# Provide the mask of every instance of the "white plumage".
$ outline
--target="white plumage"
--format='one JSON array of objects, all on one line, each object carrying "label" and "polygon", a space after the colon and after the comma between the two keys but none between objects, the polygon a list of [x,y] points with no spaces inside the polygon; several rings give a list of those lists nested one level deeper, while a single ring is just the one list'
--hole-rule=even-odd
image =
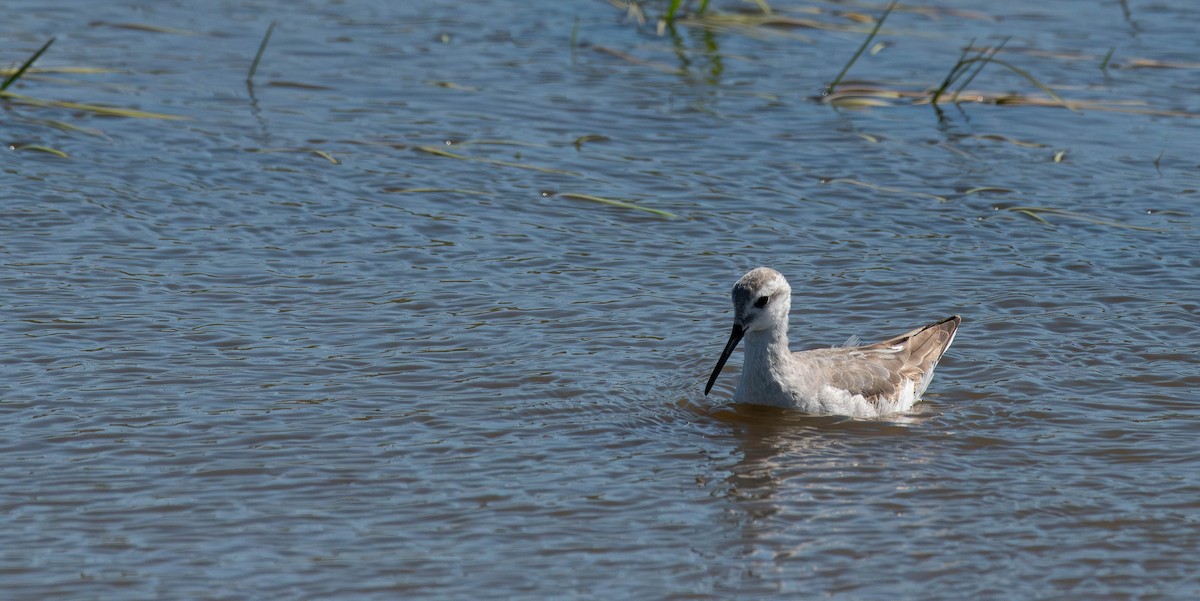
[{"label": "white plumage", "polygon": [[707,395],[739,340],[746,340],[744,368],[734,396],[734,402],[779,406],[813,414],[829,414],[859,417],[877,417],[909,410],[920,398],[932,380],[934,368],[952,342],[961,318],[956,315],[875,344],[840,347],[793,352],[789,349],[787,333],[791,294],[790,286],[780,272],[761,266],[742,276],[731,291],[735,314],[733,330],[705,389]]}]

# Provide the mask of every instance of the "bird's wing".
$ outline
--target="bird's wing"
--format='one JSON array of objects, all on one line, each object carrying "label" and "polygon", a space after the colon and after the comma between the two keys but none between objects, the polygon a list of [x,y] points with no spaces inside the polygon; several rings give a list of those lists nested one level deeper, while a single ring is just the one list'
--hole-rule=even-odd
[{"label": "bird's wing", "polygon": [[957,327],[961,320],[957,315],[944,320],[918,328],[896,337],[870,345],[848,348],[822,349],[804,352],[804,361],[820,372],[820,379],[835,387],[871,400],[896,398],[905,382],[916,384],[918,396],[928,384],[934,367],[952,341]]}]

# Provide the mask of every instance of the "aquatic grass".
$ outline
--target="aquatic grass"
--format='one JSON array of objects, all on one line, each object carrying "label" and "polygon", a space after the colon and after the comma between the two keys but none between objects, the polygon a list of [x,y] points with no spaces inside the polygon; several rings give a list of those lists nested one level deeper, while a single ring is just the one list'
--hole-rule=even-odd
[{"label": "aquatic grass", "polygon": [[822,95],[826,96],[833,92],[853,65],[868,47],[889,15],[896,5],[898,0],[891,0],[880,17],[876,22],[875,25],[859,47],[832,82],[826,85]]},{"label": "aquatic grass", "polygon": [[670,3],[664,15],[664,18],[667,23],[673,23],[675,19],[675,16],[682,4],[682,0],[670,0]]},{"label": "aquatic grass", "polygon": [[45,146],[36,144],[13,144],[9,146],[13,150],[23,151],[26,150],[39,152],[49,154],[63,158],[69,158],[68,154],[60,150]]},{"label": "aquatic grass", "polygon": [[[872,29],[835,78],[825,88],[820,97],[822,101],[835,106],[861,108],[892,106],[905,99],[911,100],[911,104],[931,104],[941,117],[939,106],[948,95],[951,102],[958,106],[968,95],[973,102],[1018,105],[1046,105],[1046,103],[1024,95],[977,92],[967,92],[967,88],[989,64],[1000,66],[1026,80],[1047,96],[1056,106],[1076,112],[1083,108],[1124,112],[1152,112],[1135,109],[1125,109],[1094,102],[1069,102],[1025,69],[997,56],[1008,42],[1008,37],[996,46],[975,49],[973,40],[962,49],[958,58],[936,88],[929,92],[918,93],[859,84],[852,91],[839,88],[850,69],[870,46],[874,38],[897,4],[896,0],[891,0]],[[1102,70],[1106,70],[1112,55],[1111,49],[1101,64]],[[1162,114],[1156,110],[1152,114]]]},{"label": "aquatic grass", "polygon": [[18,68],[10,72],[0,85],[0,98],[10,103],[28,106],[56,108],[87,112],[99,115],[121,117],[147,119],[176,120],[186,120],[188,117],[93,104],[66,101],[46,100],[10,91],[9,87],[20,79],[50,46],[56,40],[52,37],[36,52]]},{"label": "aquatic grass", "polygon": [[[981,50],[980,58],[984,59],[977,62],[974,69],[958,85],[952,97],[952,102],[956,102],[961,93],[983,70],[987,65],[1003,48],[1012,37],[1005,37],[1000,43],[989,49]],[[960,57],[960,63],[965,65],[967,63]],[[936,104],[937,93],[932,102]],[[958,73],[966,73],[965,68]],[[943,82],[943,91],[946,82]]]},{"label": "aquatic grass", "polygon": [[588,134],[577,138],[571,143],[579,152],[585,143],[600,142],[610,141],[612,139],[604,135]]},{"label": "aquatic grass", "polygon": [[1200,62],[1175,62],[1152,59],[1133,58],[1123,61],[1117,65],[1121,68],[1150,68],[1173,69],[1200,69]]},{"label": "aquatic grass", "polygon": [[[956,103],[970,103],[1015,106],[1032,106],[1054,108],[1066,108],[1076,112],[1086,110],[1155,116],[1200,118],[1200,113],[1181,110],[1147,108],[1145,101],[1099,101],[1058,99],[1034,97],[1023,94],[1008,92],[962,91]],[[931,104],[933,91],[909,90],[878,83],[855,82],[853,89],[844,85],[837,91],[825,97],[818,97],[821,102],[840,107],[878,107],[907,106]]]},{"label": "aquatic grass", "polygon": [[[1050,88],[1035,78],[1028,72],[1008,62],[995,57],[1007,41],[1006,40],[994,48],[980,50],[976,56],[972,57],[966,56],[970,49],[970,44],[964,49],[963,54],[951,68],[939,87],[933,92],[929,101],[935,108],[939,104],[939,100],[945,93],[948,88],[962,80],[951,98],[951,102],[957,104],[960,95],[967,85],[989,64],[996,64],[1007,68],[1030,82],[1065,109],[1077,111]],[[973,65],[978,65],[972,72],[969,67]],[[970,71],[970,76],[962,77]]]},{"label": "aquatic grass", "polygon": [[428,80],[425,84],[435,85],[439,88],[444,88],[450,90],[455,90],[467,92],[478,92],[480,89],[472,85],[457,84],[453,82],[442,82],[442,80],[435,80]]},{"label": "aquatic grass", "polygon": [[[28,69],[27,74],[81,74],[86,75],[115,73],[119,70],[97,67],[67,66],[45,66],[43,67],[32,67]],[[0,68],[0,76],[6,77],[15,72],[17,68]]]},{"label": "aquatic grass", "polygon": [[1046,225],[1054,225],[1042,215],[1055,216],[1110,227],[1143,231],[1163,232],[1167,230],[1144,226],[1140,226],[1103,219],[1080,213],[1052,207],[1040,206],[1015,206],[1002,209],[1026,216]]},{"label": "aquatic grass", "polygon": [[152,33],[157,33],[188,36],[196,36],[205,35],[200,32],[195,31],[143,23],[126,22],[116,23],[94,22],[92,26],[102,25],[118,29],[122,29]]},{"label": "aquatic grass", "polygon": [[32,65],[55,41],[56,38],[50,38],[43,46],[32,55],[18,68],[9,74],[0,84],[0,92],[4,92],[14,83],[21,78]]},{"label": "aquatic grass", "polygon": [[7,91],[0,92],[0,97],[15,103],[31,106],[59,108],[93,113],[98,115],[120,117],[144,119],[171,120],[190,120],[185,116],[175,115],[100,105],[63,101],[48,100],[36,98]]},{"label": "aquatic grass", "polygon": [[533,148],[551,148],[552,146],[545,144],[515,140],[499,139],[479,139],[477,140],[467,140],[453,141],[449,140],[445,143],[449,146],[463,147],[470,146],[511,146]]},{"label": "aquatic grass", "polygon": [[[667,24],[673,24],[677,13],[683,4],[683,0],[670,0],[667,10],[664,14],[663,18]],[[696,12],[702,15],[707,11],[709,0],[701,0],[698,8]],[[759,0],[760,3],[765,4],[765,1]]]},{"label": "aquatic grass", "polygon": [[822,178],[818,181],[823,184],[847,184],[866,188],[877,191],[895,194],[900,194],[928,198],[948,203],[949,199],[943,196],[928,193],[897,188],[879,185],[854,179],[842,178]]},{"label": "aquatic grass", "polygon": [[306,147],[296,147],[294,148],[251,148],[245,149],[249,152],[260,153],[307,153],[324,159],[333,164],[341,164],[341,161],[328,152],[323,150]]},{"label": "aquatic grass", "polygon": [[78,125],[58,120],[48,119],[28,119],[29,122],[69,132],[75,132],[96,137],[106,138],[107,137],[103,132],[98,129]]},{"label": "aquatic grass", "polygon": [[453,193],[476,196],[488,196],[488,192],[480,190],[453,188],[427,187],[429,188],[401,188],[389,187],[381,190],[386,193],[407,194],[440,193]]},{"label": "aquatic grass", "polygon": [[1099,67],[1102,72],[1106,75],[1108,74],[1108,66],[1115,51],[1115,47],[1110,47],[1110,48],[1102,60]]},{"label": "aquatic grass", "polygon": [[664,73],[678,75],[683,75],[687,73],[684,70],[664,63],[642,59],[625,52],[603,46],[587,44],[582,44],[581,47],[589,48],[595,52],[614,57],[639,66],[649,67]]},{"label": "aquatic grass", "polygon": [[1017,191],[1012,189],[993,186],[978,186],[962,191],[963,196],[977,194],[984,192],[999,193],[1020,193]]},{"label": "aquatic grass", "polygon": [[678,218],[678,215],[665,211],[648,207],[625,201],[581,193],[566,192],[556,194],[562,198],[589,201],[627,209],[642,211],[666,218]]},{"label": "aquatic grass", "polygon": [[537,171],[541,172],[582,177],[581,173],[571,171],[495,159],[488,158],[472,157],[452,152],[433,146],[415,146],[414,150],[432,155],[446,158],[491,164],[508,167]]},{"label": "aquatic grass", "polygon": [[992,141],[998,141],[1007,143],[1026,148],[1047,148],[1048,145],[1036,142],[1032,142],[1018,139],[998,134],[973,134],[964,137]]},{"label": "aquatic grass", "polygon": [[259,65],[276,25],[276,21],[272,20],[267,29],[248,71],[246,79],[247,83],[251,84]]},{"label": "aquatic grass", "polygon": [[[753,36],[765,31],[774,32],[777,36],[779,31],[793,29],[808,29],[849,33],[867,33],[869,29],[856,25],[848,25],[826,22],[820,20],[772,13],[764,14],[734,14],[710,12],[704,15],[698,15],[679,20],[677,24],[715,30],[734,31]],[[805,41],[811,41],[810,37],[796,36]]]},{"label": "aquatic grass", "polygon": [[334,87],[308,83],[272,80],[264,84],[269,87],[284,88],[318,91],[330,91],[335,89]]}]

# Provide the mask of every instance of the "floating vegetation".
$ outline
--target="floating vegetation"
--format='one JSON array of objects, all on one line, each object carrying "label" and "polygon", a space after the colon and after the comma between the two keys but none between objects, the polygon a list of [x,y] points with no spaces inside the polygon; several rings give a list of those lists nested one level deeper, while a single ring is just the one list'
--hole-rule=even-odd
[{"label": "floating vegetation", "polygon": [[971,65],[977,65],[976,69],[958,86],[952,97],[952,102],[957,103],[961,93],[982,70],[989,64],[997,64],[1006,68],[1026,79],[1063,107],[1073,111],[1078,110],[1066,102],[1047,86],[1043,84],[1026,71],[995,57],[1007,41],[1007,39],[999,45],[991,49],[981,49],[976,56],[968,58],[964,54],[952,68],[939,88],[935,90],[930,100],[930,104],[937,106],[939,99],[951,85],[955,84],[966,75]]},{"label": "floating vegetation", "polygon": [[47,119],[30,119],[29,122],[50,127],[64,131],[81,133],[87,135],[98,137],[106,137],[103,132],[95,128],[86,127],[69,123],[63,121]]},{"label": "floating vegetation", "polygon": [[68,154],[62,151],[52,148],[35,144],[11,144],[9,149],[16,150],[24,150],[35,151],[49,154],[63,158],[69,158]]},{"label": "floating vegetation", "polygon": [[1120,68],[1146,68],[1169,69],[1200,69],[1200,62],[1174,62],[1149,59],[1141,59],[1135,58],[1123,62],[1116,65]]},{"label": "floating vegetation", "polygon": [[407,194],[436,193],[453,193],[477,196],[487,196],[488,192],[479,190],[450,188],[441,188],[437,187],[421,188],[406,188],[388,187],[381,190],[386,193]]},{"label": "floating vegetation", "polygon": [[1048,145],[1036,142],[1026,141],[998,134],[977,134],[975,135],[964,136],[967,138],[974,138],[983,140],[1004,142],[1021,147],[1030,148],[1047,148]]},{"label": "floating vegetation", "polygon": [[28,72],[33,64],[50,46],[56,40],[52,37],[37,51],[26,60],[20,67],[10,72],[0,84],[0,98],[9,103],[27,106],[57,108],[88,112],[99,115],[132,118],[174,120],[183,120],[187,117],[138,110],[92,104],[41,99],[9,91],[8,88],[15,83]]},{"label": "floating vegetation", "polygon": [[341,161],[328,152],[323,150],[313,148],[301,147],[295,148],[251,148],[246,150],[250,152],[261,153],[309,153],[324,159],[333,164],[341,164]]},{"label": "floating vegetation", "polygon": [[199,32],[188,30],[141,23],[111,23],[100,21],[94,21],[88,24],[92,27],[107,27],[153,33],[158,33],[178,35],[193,36],[204,35]]},{"label": "floating vegetation", "polygon": [[989,186],[978,186],[963,191],[962,195],[971,195],[985,192],[996,193],[1019,193],[1015,190],[1001,187]]},{"label": "floating vegetation", "polygon": [[[916,6],[889,1],[878,19],[842,3],[835,7],[793,6],[774,8],[765,0],[743,0],[742,7],[724,11],[709,8],[708,0],[664,0],[654,3],[643,0],[609,0],[610,4],[626,12],[629,19],[642,26],[646,23],[645,6],[659,5],[663,11],[658,21],[658,34],[676,37],[675,26],[684,26],[715,31],[728,31],[756,37],[785,34],[795,30],[814,30],[865,33],[866,38],[840,72],[826,87],[820,100],[833,106],[865,109],[929,104],[941,115],[940,106],[949,102],[958,107],[965,103],[1063,108],[1072,111],[1086,110],[1169,117],[1198,117],[1199,111],[1154,109],[1146,102],[1075,100],[1064,97],[1024,68],[997,56],[1004,45],[979,48],[968,45],[938,86],[924,90],[911,90],[895,84],[856,81],[852,87],[844,78],[856,61],[865,53],[875,54],[888,46],[888,42],[875,41],[889,15],[900,12],[935,20],[950,18],[990,21],[999,21],[997,17],[982,12],[935,6]],[[1115,46],[1101,56],[1082,52],[1052,51],[1033,48],[1004,49],[1004,52],[1075,61],[1095,61],[1106,74],[1112,69],[1200,69],[1200,62],[1132,58],[1114,61]],[[972,90],[969,86],[989,64],[1017,75],[1038,89],[1042,95]],[[687,57],[681,57],[684,68],[640,58],[621,50],[600,46],[589,46],[595,51],[659,71],[687,76]],[[892,31],[886,33],[913,36],[931,35],[922,30]],[[585,43],[577,43],[578,31],[572,33],[572,47],[590,47]]]},{"label": "floating vegetation", "polygon": [[[32,74],[79,74],[86,75],[116,73],[119,70],[96,67],[66,66],[52,66],[50,67],[43,67],[29,68],[27,73]],[[4,68],[0,68],[0,76],[7,77],[18,70],[15,68],[10,69]]]},{"label": "floating vegetation", "polygon": [[188,120],[188,117],[168,114],[91,104],[40,99],[7,91],[1,91],[0,97],[15,104],[30,106],[58,108],[89,112],[99,115],[143,119],[176,120]]},{"label": "floating vegetation", "polygon": [[[1154,116],[1183,117],[1200,117],[1200,113],[1178,110],[1156,109],[1141,101],[1102,101],[1058,100],[1027,96],[1019,93],[1005,92],[962,91],[957,94],[953,104],[971,103],[996,105],[1065,108],[1074,111],[1088,110]],[[844,86],[837,91],[819,99],[834,106],[854,108],[924,105],[931,104],[933,92],[900,89],[870,82],[855,82],[853,87]]]},{"label": "floating vegetation", "polygon": [[684,74],[683,70],[665,63],[658,62],[641,59],[630,54],[603,46],[593,45],[586,43],[581,43],[579,47],[588,48],[596,52],[617,58],[633,64],[650,68],[666,73],[680,75]]},{"label": "floating vegetation", "polygon": [[610,141],[609,137],[601,135],[586,135],[576,138],[572,143],[578,152],[582,148],[583,144],[593,142],[599,142]]},{"label": "floating vegetation", "polygon": [[467,85],[454,83],[449,81],[428,81],[427,84],[448,89],[470,92],[478,92],[479,88]]},{"label": "floating vegetation", "polygon": [[949,199],[943,196],[922,192],[878,185],[854,179],[838,178],[821,178],[819,181],[824,184],[848,184],[888,193],[899,194],[928,198],[944,202],[948,202]]},{"label": "floating vegetation", "polygon": [[548,148],[549,146],[542,144],[513,140],[498,139],[480,139],[476,140],[445,140],[446,146],[457,146],[461,147],[468,146],[483,146],[487,145],[498,146],[514,146],[538,148]]},{"label": "floating vegetation", "polygon": [[[646,212],[666,218],[676,218],[679,216],[666,211],[651,208],[625,201],[587,194],[566,192],[556,194],[562,198],[581,200],[600,203],[622,208]],[[544,195],[551,195],[547,193]]]},{"label": "floating vegetation", "polygon": [[265,84],[270,87],[286,88],[319,91],[327,91],[335,89],[334,87],[299,82],[281,81],[270,81]]},{"label": "floating vegetation", "polygon": [[576,172],[502,160],[497,159],[473,157],[451,152],[434,146],[418,146],[413,148],[414,150],[436,156],[461,160],[485,163],[503,166],[537,171],[541,172],[575,176],[582,176],[582,174]]},{"label": "floating vegetation", "polygon": [[1052,225],[1051,221],[1042,216],[1046,215],[1081,221],[1104,226],[1143,231],[1153,231],[1157,232],[1166,231],[1159,228],[1140,226],[1102,219],[1079,213],[1051,207],[1035,206],[1016,206],[999,209],[1020,214],[1047,225]]}]

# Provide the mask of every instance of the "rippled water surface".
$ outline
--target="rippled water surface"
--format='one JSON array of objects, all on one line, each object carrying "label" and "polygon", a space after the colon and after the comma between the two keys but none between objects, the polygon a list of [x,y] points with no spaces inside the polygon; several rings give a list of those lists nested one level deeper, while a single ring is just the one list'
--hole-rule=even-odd
[{"label": "rippled water surface", "polygon": [[[155,111],[187,120],[130,119],[5,100],[0,178],[0,596],[24,599],[520,598],[1183,599],[1200,596],[1200,237],[1197,228],[1200,53],[1193,2],[980,2],[904,4],[842,85],[918,91],[939,85],[966,44],[1005,45],[1001,58],[1082,107],[975,104],[926,106],[872,94],[838,107],[815,99],[859,45],[882,6],[772,2],[777,14],[820,27],[654,27],[666,3],[643,6],[647,21],[605,2],[46,2],[11,2],[0,25],[0,61],[18,65],[52,36],[57,40],[35,66],[100,69],[29,72],[8,91],[32,97]],[[742,272],[762,263],[783,271],[793,286],[792,338],[795,348],[881,338],[957,312],[965,322],[926,399],[913,413],[878,423],[730,406],[740,350],[710,397],[701,391],[730,326],[729,287]],[[968,90],[1040,100],[1048,98],[1016,72],[992,63]],[[269,21],[279,22],[250,88],[244,77]],[[727,15],[754,5],[712,2]]]}]

